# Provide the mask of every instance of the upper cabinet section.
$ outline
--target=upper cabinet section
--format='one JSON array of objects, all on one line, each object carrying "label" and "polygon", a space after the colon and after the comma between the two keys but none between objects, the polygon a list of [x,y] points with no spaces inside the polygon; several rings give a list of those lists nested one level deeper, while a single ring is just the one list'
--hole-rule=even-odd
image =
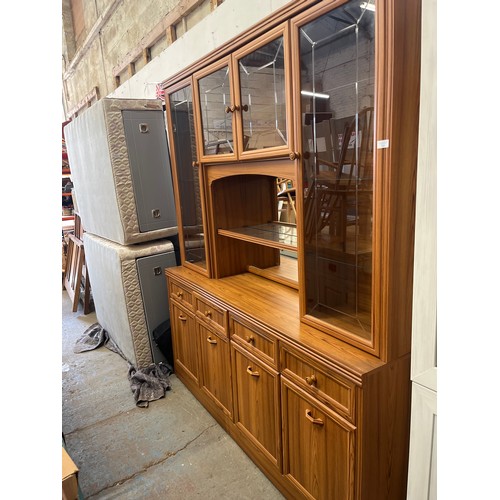
[{"label": "upper cabinet section", "polygon": [[203,163],[288,156],[292,150],[291,143],[292,137],[290,119],[291,104],[288,29],[287,24],[282,24],[246,46],[194,75],[195,89],[195,100],[198,111],[198,149],[201,156],[199,160]]},{"label": "upper cabinet section", "polygon": [[[177,89],[180,81],[191,83],[196,150],[184,163],[195,162],[184,184],[181,160],[176,162],[184,244],[190,244],[191,230],[204,245],[196,268],[216,279],[249,271],[297,288],[301,322],[389,362],[410,352],[411,327],[416,166],[418,140],[421,0],[327,0],[296,2],[258,28],[257,37],[250,31],[174,78],[165,95]],[[170,103],[169,112],[172,121],[176,112]],[[202,207],[203,220],[193,216]],[[194,263],[185,257],[185,265]],[[186,97],[178,96],[179,105]]]}]

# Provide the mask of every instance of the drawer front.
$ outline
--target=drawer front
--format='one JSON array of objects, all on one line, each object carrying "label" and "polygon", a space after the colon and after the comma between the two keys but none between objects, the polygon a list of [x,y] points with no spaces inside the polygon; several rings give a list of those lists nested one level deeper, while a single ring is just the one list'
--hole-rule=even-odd
[{"label": "drawer front", "polygon": [[251,324],[231,316],[230,321],[230,328],[232,340],[243,346],[256,356],[277,368],[277,361],[278,343],[276,338],[271,334],[256,325]]},{"label": "drawer front", "polygon": [[281,352],[282,374],[289,378],[312,395],[321,401],[352,420],[354,419],[355,384],[336,373],[330,368],[308,357],[304,354],[296,351],[288,346],[283,346]]},{"label": "drawer front", "polygon": [[227,310],[213,303],[204,297],[203,298],[195,294],[196,311],[196,315],[208,325],[215,329],[217,331],[227,336]]},{"label": "drawer front", "polygon": [[170,298],[171,298],[180,303],[189,309],[193,310],[194,299],[193,298],[193,293],[184,287],[180,285],[175,282],[170,281]]}]

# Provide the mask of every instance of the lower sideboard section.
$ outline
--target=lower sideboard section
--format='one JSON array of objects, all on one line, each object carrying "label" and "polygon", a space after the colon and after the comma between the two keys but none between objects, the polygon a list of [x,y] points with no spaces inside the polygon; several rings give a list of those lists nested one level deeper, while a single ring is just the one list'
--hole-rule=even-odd
[{"label": "lower sideboard section", "polygon": [[217,421],[286,497],[292,499],[343,500],[400,500],[406,498],[409,430],[410,390],[410,355],[387,364],[334,340],[330,341],[331,349],[318,350],[315,338],[307,336],[311,328],[293,334],[272,327],[258,311],[252,317],[236,300],[227,301],[208,282],[202,287],[199,283],[177,278],[167,269],[175,370],[177,376]]}]

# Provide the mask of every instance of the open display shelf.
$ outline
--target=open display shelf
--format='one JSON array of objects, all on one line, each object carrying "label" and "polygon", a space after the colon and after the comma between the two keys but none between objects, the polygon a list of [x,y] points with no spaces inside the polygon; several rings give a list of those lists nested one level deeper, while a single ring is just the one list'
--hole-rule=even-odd
[{"label": "open display shelf", "polygon": [[288,223],[274,221],[270,223],[231,229],[219,229],[218,234],[220,235],[255,243],[266,246],[279,249],[297,251],[297,232],[296,225]]}]

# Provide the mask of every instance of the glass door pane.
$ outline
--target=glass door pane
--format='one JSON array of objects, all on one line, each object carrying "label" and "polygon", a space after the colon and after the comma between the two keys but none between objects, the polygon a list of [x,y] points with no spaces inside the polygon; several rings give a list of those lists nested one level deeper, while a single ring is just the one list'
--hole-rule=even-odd
[{"label": "glass door pane", "polygon": [[206,260],[205,239],[203,225],[200,187],[199,166],[196,162],[196,149],[192,94],[192,89],[189,85],[169,95],[169,110],[172,123],[176,170],[177,174],[182,223],[182,230],[185,260],[206,270]]},{"label": "glass door pane", "polygon": [[362,342],[371,343],[373,168],[375,48],[375,15],[373,2],[353,0],[299,28],[301,87],[303,205],[304,209],[304,254],[306,314],[356,335]]},{"label": "glass door pane", "polygon": [[232,104],[231,100],[230,79],[230,70],[229,66],[225,66],[208,75],[198,79],[199,97],[202,128],[203,150],[204,156],[231,154],[235,154],[233,131],[233,116],[235,109]]},{"label": "glass door pane", "polygon": [[284,41],[284,36],[279,37],[238,60],[243,130],[243,151],[257,150],[272,147],[287,146],[287,140],[285,62]]}]

